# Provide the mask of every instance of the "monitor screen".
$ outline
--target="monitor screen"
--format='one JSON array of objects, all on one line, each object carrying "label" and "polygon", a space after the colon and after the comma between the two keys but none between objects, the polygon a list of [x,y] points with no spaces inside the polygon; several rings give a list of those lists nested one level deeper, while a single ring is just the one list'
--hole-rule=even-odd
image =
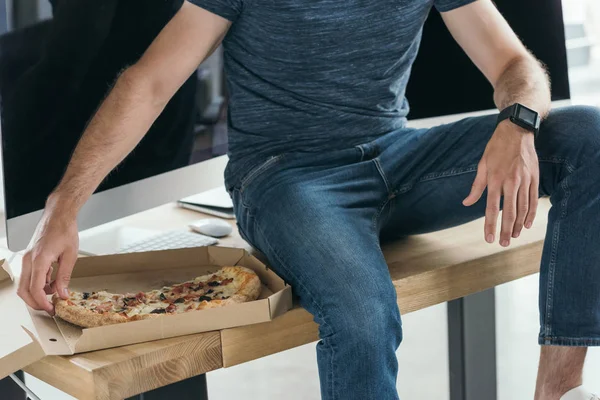
[{"label": "monitor screen", "polygon": [[[8,219],[42,209],[48,195],[61,179],[72,153],[87,124],[124,68],[135,63],[179,8],[184,0],[152,0],[151,8],[146,0],[123,1],[119,0],[19,0],[12,5],[23,8],[3,17],[11,25],[0,37],[0,110],[3,154],[6,215]],[[167,172],[225,154],[227,150],[225,107],[220,53],[216,52],[178,91],[136,149],[111,173],[97,191],[102,191]],[[28,14],[27,3],[37,12]]]}]

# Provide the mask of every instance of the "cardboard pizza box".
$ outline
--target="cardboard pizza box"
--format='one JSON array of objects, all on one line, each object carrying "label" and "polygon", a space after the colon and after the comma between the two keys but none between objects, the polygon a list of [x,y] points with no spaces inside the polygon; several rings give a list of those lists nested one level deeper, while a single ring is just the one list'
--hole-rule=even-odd
[{"label": "cardboard pizza box", "polygon": [[292,289],[271,270],[245,250],[221,247],[200,247],[195,248],[79,258],[73,272],[70,288],[77,291],[94,291],[105,290],[116,293],[146,291],[175,283],[180,283],[198,276],[214,272],[224,266],[234,265],[247,267],[255,271],[263,283],[263,290],[258,300],[245,303],[152,319],[92,328],[81,328],[28,307],[16,296],[16,288],[8,265],[0,271],[0,314],[8,325],[0,328],[0,379],[48,355],[67,355],[197,333],[266,322],[288,311],[292,306]]}]

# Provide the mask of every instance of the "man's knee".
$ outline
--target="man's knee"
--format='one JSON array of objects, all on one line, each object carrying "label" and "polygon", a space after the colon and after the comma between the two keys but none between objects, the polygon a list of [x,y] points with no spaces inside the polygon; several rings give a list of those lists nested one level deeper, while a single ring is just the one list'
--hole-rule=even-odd
[{"label": "man's knee", "polygon": [[562,147],[564,158],[575,166],[588,162],[592,160],[597,160],[600,155],[600,108],[588,106],[573,106],[554,110],[543,124],[540,133],[540,140],[553,143],[557,146]]},{"label": "man's knee", "polygon": [[329,320],[330,326],[321,331],[323,340],[329,334],[338,339],[345,345],[353,348],[358,352],[384,351],[392,346],[395,350],[400,344],[402,340],[402,327],[400,313],[394,297],[386,296],[385,300],[380,296],[370,296],[366,293],[361,293],[363,304],[352,302],[340,304],[339,308]]}]

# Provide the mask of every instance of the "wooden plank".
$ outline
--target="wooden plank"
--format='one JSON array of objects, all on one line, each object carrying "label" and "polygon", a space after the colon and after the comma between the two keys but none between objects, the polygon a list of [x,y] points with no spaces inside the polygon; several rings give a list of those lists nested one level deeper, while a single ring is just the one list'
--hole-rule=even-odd
[{"label": "wooden plank", "polygon": [[297,307],[270,322],[236,328],[221,330],[221,336],[223,356],[223,367],[229,367],[306,344],[318,340],[318,327],[311,314],[301,307]]},{"label": "wooden plank", "polygon": [[79,399],[110,400],[122,399],[223,367],[219,332],[209,332],[200,334],[185,336],[65,357],[61,356],[50,356],[26,368],[26,372]]},{"label": "wooden plank", "polygon": [[77,365],[70,363],[66,357],[54,356],[49,356],[24,368],[24,371],[45,382],[80,400],[90,400],[95,399],[95,389],[93,375],[87,371],[80,368]]},{"label": "wooden plank", "polygon": [[504,248],[496,244],[487,244],[483,239],[483,223],[482,219],[454,228],[428,234],[411,237],[401,241],[383,246],[383,250],[390,269],[390,275],[396,287],[400,309],[405,313],[410,312],[475,293],[538,272],[547,222],[547,213],[550,207],[548,200],[542,200],[539,206],[538,217],[532,229],[523,231],[519,239],[513,239],[510,247]]}]

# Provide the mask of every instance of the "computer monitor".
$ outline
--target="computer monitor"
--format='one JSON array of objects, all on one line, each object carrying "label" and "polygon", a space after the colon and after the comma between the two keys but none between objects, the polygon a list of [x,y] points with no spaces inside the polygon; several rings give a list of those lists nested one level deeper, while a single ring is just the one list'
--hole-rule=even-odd
[{"label": "computer monitor", "polygon": [[[145,0],[131,1],[109,0],[0,0],[3,32],[0,36],[0,109],[7,240],[10,250],[17,251],[27,247],[38,222],[47,197],[60,180],[72,153],[86,125],[122,70],[136,61],[182,4],[183,0],[155,1],[150,8]],[[80,212],[78,229],[83,230],[222,185],[227,148],[225,115],[220,61],[221,57],[218,51],[180,89],[134,152],[110,174]]]}]

